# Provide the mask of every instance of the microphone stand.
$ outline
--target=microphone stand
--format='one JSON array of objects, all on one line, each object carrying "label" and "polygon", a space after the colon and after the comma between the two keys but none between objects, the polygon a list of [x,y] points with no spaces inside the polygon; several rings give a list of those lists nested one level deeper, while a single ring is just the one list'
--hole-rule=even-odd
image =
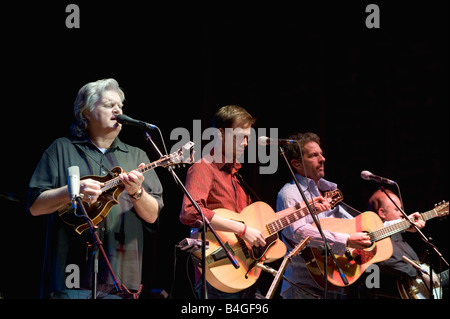
[{"label": "microphone stand", "polygon": [[93,258],[92,281],[92,294],[91,299],[97,299],[97,286],[98,264],[98,254],[99,249],[104,259],[112,277],[115,287],[117,291],[122,291],[108,258],[104,249],[103,244],[99,237],[97,232],[98,228],[93,222],[91,218],[89,217],[85,208],[82,202],[82,197],[79,195],[75,195],[74,198],[77,202],[77,206],[80,207],[88,225],[93,238]]},{"label": "microphone stand", "polygon": [[[235,268],[237,269],[241,266],[232,255],[218,235],[204,214],[196,201],[192,197],[179,178],[172,168],[173,167],[168,167],[169,172],[171,173],[177,185],[187,197],[195,208],[202,218],[202,223],[201,227],[197,227],[201,230],[201,237],[202,243],[201,252],[202,256],[201,260],[202,274],[202,282],[201,299],[208,299],[207,293],[206,280],[206,232],[208,227],[222,248],[225,252],[227,257]],[[149,142],[155,151],[162,157],[163,155],[151,138],[151,137],[146,130],[144,134],[145,139]]]},{"label": "microphone stand", "polygon": [[[327,255],[330,254],[344,284],[344,285],[348,285],[348,281],[345,275],[337,262],[336,258],[332,250],[327,241],[326,237],[323,232],[319,222],[308,202],[304,193],[300,186],[300,185],[285,154],[283,147],[279,145],[280,152],[284,159],[292,176],[294,181],[311,216],[324,242],[324,249],[325,247],[324,255],[324,265],[325,287],[325,299],[327,299],[328,286],[328,282],[327,275],[328,277],[327,268],[328,264],[327,259]],[[302,146],[298,145],[300,149],[300,151]]]},{"label": "microphone stand", "polygon": [[[403,209],[401,209],[389,195],[386,191],[384,187],[379,183],[379,187],[381,190],[383,192],[402,214],[407,221],[414,227],[416,231],[419,235],[424,243],[428,246],[428,250],[432,250],[436,253],[440,260],[444,262],[447,266],[448,268],[449,264],[448,263],[443,256],[439,251],[436,246],[429,241],[429,240],[422,232],[414,223],[414,222],[409,219],[407,214],[405,213]],[[433,280],[432,275],[433,277],[432,265],[431,258],[429,259],[430,275],[430,284],[428,288],[430,293],[430,299],[434,299],[433,290]]]}]

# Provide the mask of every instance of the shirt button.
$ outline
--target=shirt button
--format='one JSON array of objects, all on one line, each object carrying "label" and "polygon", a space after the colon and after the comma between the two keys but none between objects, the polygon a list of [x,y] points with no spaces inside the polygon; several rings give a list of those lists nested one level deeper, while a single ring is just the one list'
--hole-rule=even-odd
[{"label": "shirt button", "polygon": [[101,230],[104,231],[105,231],[105,227],[102,227]]}]

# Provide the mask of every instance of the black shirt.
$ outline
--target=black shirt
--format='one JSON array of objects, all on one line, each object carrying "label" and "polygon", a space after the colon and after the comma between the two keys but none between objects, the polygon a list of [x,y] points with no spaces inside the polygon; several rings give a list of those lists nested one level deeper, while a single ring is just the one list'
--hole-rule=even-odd
[{"label": "black shirt", "polygon": [[[103,176],[108,174],[107,170],[119,166],[126,172],[136,169],[141,162],[146,164],[150,162],[145,152],[139,148],[128,145],[116,138],[112,145],[104,153],[88,140],[60,138],[53,142],[43,155],[30,181],[28,199],[29,208],[37,197],[46,190],[58,188],[67,185],[67,168],[71,166],[78,166],[80,170],[80,176],[95,175]],[[98,224],[98,233],[117,279],[129,289],[137,290],[141,282],[141,275],[144,229],[154,230],[157,224],[148,224],[139,217],[134,210],[132,202],[125,190],[119,197],[119,204],[112,207],[109,213],[103,221]],[[67,289],[65,281],[67,276],[66,269],[67,265],[74,264],[79,267],[81,288],[91,289],[92,269],[91,250],[87,248],[87,241],[92,242],[92,237],[88,229],[80,235],[71,227],[64,223],[56,213],[48,215],[48,226],[43,277],[42,297],[48,297],[51,293]],[[162,186],[154,170],[149,170],[142,185],[146,191],[154,197],[158,203],[159,213],[163,206],[162,193]],[[108,291],[114,282],[101,255],[99,258],[98,286],[99,292],[104,286]]]}]

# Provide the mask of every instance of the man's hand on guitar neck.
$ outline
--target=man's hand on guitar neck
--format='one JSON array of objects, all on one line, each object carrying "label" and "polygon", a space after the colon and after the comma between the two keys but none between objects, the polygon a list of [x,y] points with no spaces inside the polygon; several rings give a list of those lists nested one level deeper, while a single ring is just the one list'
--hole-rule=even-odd
[{"label": "man's hand on guitar neck", "polygon": [[[425,221],[422,217],[419,212],[415,212],[415,213],[409,215],[408,218],[411,220],[413,220],[415,225],[420,229],[422,229],[425,225]],[[405,230],[407,231],[410,232],[417,232],[416,228],[415,228],[412,226]]]},{"label": "man's hand on guitar neck", "polygon": [[[121,180],[124,185],[127,192],[131,195],[135,194],[141,189],[144,178],[143,174],[141,173],[137,170],[133,170],[132,172],[126,173],[124,172],[119,175],[120,180]],[[139,168],[145,167],[145,163],[141,163],[138,167]]]},{"label": "man's hand on guitar neck", "polygon": [[312,201],[311,199],[308,201],[311,206],[312,204],[312,208],[315,208],[316,212],[322,212],[327,211],[331,209],[331,205],[330,204],[332,199],[331,198],[327,198],[322,196],[317,196],[319,197],[314,197]]}]

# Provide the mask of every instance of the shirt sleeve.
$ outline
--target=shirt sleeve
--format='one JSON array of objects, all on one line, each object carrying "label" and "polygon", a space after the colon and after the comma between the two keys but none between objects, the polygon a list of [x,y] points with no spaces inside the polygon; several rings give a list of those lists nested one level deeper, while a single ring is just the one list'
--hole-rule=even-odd
[{"label": "shirt sleeve", "polygon": [[[309,236],[310,238],[309,246],[316,248],[323,244],[323,239],[319,231],[314,224],[311,217],[306,216],[306,217],[300,219],[290,225],[290,226],[283,230],[283,235],[289,240],[295,243],[297,243]],[[349,235],[344,233],[332,232],[323,230],[323,232],[334,254],[340,255],[344,254],[346,250],[346,246]],[[285,188],[280,191],[277,198],[277,211],[278,211],[295,206],[297,202],[303,203],[303,200],[298,200],[291,189]]]},{"label": "shirt sleeve", "polygon": [[[146,192],[150,194],[153,198],[154,197],[158,204],[158,212],[159,214],[164,206],[163,197],[163,188],[159,178],[154,168],[153,170],[148,171],[145,175],[144,181],[142,185]],[[148,157],[144,151],[142,151],[138,163],[150,163],[150,161]]]},{"label": "shirt sleeve", "polygon": [[55,150],[56,146],[54,142],[43,154],[31,178],[28,189],[27,204],[27,212],[37,198],[45,191],[59,187],[61,187],[57,185],[58,181],[58,167],[55,160]]},{"label": "shirt sleeve", "polygon": [[[159,230],[159,221],[160,223],[159,215],[164,206],[163,197],[163,188],[159,178],[154,168],[151,170],[146,172],[144,176],[145,176],[142,186],[146,192],[152,196],[157,202],[158,206],[158,217],[155,222],[151,224],[142,220],[143,227],[150,232],[155,232]],[[137,165],[141,163],[151,163],[147,155],[144,151],[140,151],[138,156]]]},{"label": "shirt sleeve", "polygon": [[[208,195],[210,191],[212,183],[211,175],[206,166],[201,163],[195,163],[188,170],[186,178],[186,188],[193,199],[198,205],[207,219],[211,220],[215,213],[211,210],[207,208]],[[201,220],[201,216],[186,195],[184,195],[180,215],[180,220],[183,224],[198,228],[198,221]]]}]

